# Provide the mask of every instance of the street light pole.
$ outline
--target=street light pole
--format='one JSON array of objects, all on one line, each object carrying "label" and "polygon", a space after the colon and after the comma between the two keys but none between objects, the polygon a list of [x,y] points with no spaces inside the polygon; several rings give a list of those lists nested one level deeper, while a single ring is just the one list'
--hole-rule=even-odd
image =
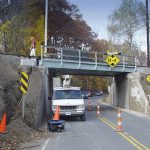
[{"label": "street light pole", "polygon": [[45,44],[44,53],[47,53],[47,35],[48,21],[48,0],[45,0]]},{"label": "street light pole", "polygon": [[150,67],[150,62],[149,49],[149,15],[148,4],[148,0],[146,0],[146,23],[147,37],[147,66]]}]

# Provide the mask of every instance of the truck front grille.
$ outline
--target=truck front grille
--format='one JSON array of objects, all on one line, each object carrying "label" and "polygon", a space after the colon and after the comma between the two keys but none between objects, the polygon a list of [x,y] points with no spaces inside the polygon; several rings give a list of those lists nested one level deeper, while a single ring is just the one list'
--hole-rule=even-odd
[{"label": "truck front grille", "polygon": [[60,109],[63,110],[73,110],[77,108],[77,106],[60,106]]}]

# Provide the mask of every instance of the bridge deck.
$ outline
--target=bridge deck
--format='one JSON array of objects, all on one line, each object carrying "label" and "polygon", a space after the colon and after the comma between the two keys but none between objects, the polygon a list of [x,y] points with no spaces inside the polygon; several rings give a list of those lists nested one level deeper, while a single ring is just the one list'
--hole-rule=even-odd
[{"label": "bridge deck", "polygon": [[136,59],[130,56],[117,55],[120,61],[119,62],[115,67],[111,67],[110,65],[106,63],[106,59],[108,56],[101,53],[84,51],[80,50],[76,50],[59,48],[50,47],[50,49],[48,53],[44,54],[41,51],[41,59],[39,64],[42,66],[48,67],[51,71],[56,73],[58,72],[62,74],[86,74],[95,75],[114,76],[119,75],[121,74],[134,72],[137,70],[136,63]]}]

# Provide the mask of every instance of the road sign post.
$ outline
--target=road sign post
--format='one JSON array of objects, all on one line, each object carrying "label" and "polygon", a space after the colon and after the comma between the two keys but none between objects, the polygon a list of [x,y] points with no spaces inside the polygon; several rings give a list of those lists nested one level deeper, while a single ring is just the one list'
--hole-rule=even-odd
[{"label": "road sign post", "polygon": [[25,108],[25,94],[27,93],[28,85],[29,76],[28,75],[26,72],[21,72],[21,79],[20,80],[21,84],[20,88],[23,93],[23,97],[22,106],[22,117],[24,120]]},{"label": "road sign post", "polygon": [[24,118],[25,114],[24,116],[25,112],[25,94],[23,94],[22,109],[22,116],[23,120]]}]

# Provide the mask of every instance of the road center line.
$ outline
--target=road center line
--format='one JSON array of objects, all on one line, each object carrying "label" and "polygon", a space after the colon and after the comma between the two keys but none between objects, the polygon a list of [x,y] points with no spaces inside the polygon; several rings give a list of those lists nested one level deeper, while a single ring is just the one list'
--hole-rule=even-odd
[{"label": "road center line", "polygon": [[41,150],[45,150],[46,147],[49,141],[49,139],[47,139],[44,144]]},{"label": "road center line", "polygon": [[[139,150],[142,150],[142,148],[137,145],[137,144],[132,141],[125,135],[120,132],[116,132],[120,135],[130,143]],[[99,116],[99,119],[105,123],[113,129],[115,130],[116,129],[115,125],[110,122],[105,118],[102,117],[101,119]]]},{"label": "road center line", "polygon": [[[139,150],[141,150],[145,149],[146,150],[150,150],[150,148],[147,147],[141,143],[136,139],[125,132],[116,132],[120,135],[135,147]],[[113,129],[116,130],[116,126],[111,122],[105,118],[103,117],[99,117],[99,119],[105,123]]]},{"label": "road center line", "polygon": [[[150,150],[150,148],[148,148],[148,147],[144,145],[132,136],[125,132],[121,133],[123,134],[127,137],[131,139],[132,141],[140,146],[146,150]],[[114,131],[116,128],[116,126],[108,120],[107,119],[103,117],[103,119],[113,126],[115,128]]]}]

